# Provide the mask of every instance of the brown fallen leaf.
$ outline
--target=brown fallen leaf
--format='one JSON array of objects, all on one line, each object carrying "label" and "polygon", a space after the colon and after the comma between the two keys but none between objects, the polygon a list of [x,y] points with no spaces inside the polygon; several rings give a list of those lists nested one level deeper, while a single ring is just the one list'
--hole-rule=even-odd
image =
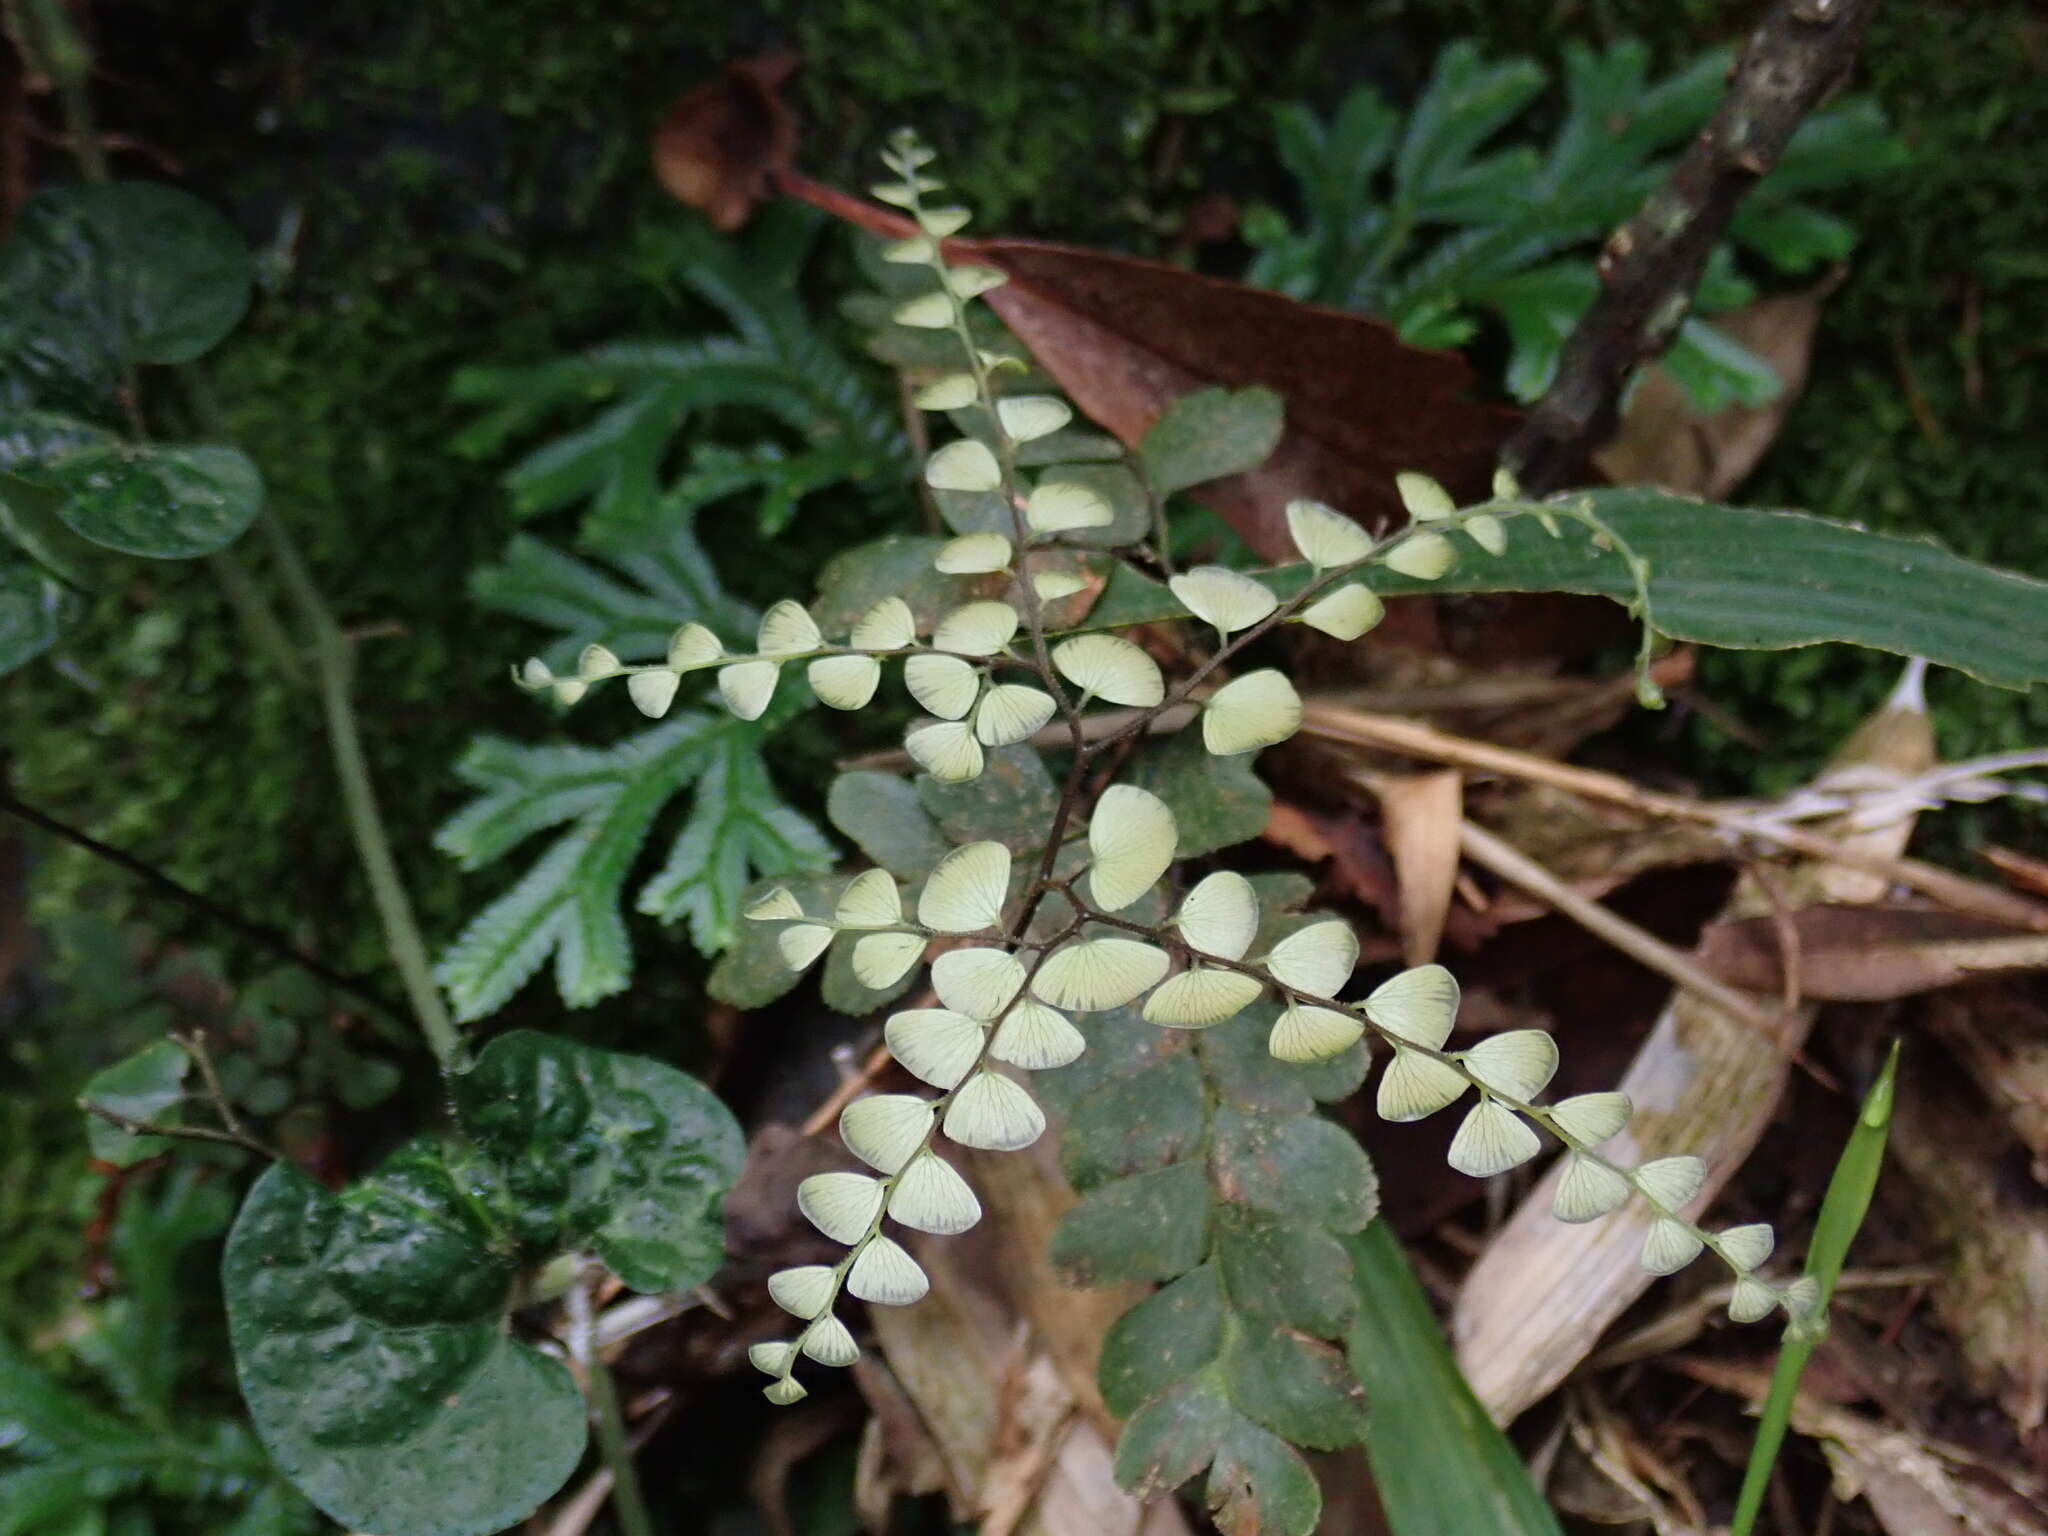
[{"label": "brown fallen leaf", "polygon": [[1663,367],[1648,368],[1633,390],[1616,439],[1593,456],[1599,470],[1618,485],[1652,485],[1709,500],[1722,500],[1750,474],[1775,439],[1788,412],[1804,388],[1823,300],[1841,280],[1838,274],[1804,293],[1768,298],[1713,317],[1712,324],[1770,363],[1785,385],[1776,399],[1761,407],[1734,406],[1707,414],[1697,410]]},{"label": "brown fallen leaf", "polygon": [[1780,923],[1789,922],[1796,936],[1794,975],[1797,995],[1819,1001],[1884,1001],[1952,986],[1990,973],[2048,968],[2048,936],[1938,909],[1820,905],[1784,914],[1722,921],[1712,925],[1701,935],[1698,958],[1708,970],[1731,985],[1759,992],[1774,992],[1785,985]]},{"label": "brown fallen leaf", "polygon": [[1463,816],[1463,775],[1454,768],[1425,773],[1377,777],[1373,783],[1382,809],[1384,838],[1398,878],[1398,925],[1406,965],[1413,966],[1434,960],[1454,891],[1459,864],[1459,831]]},{"label": "brown fallen leaf", "polygon": [[719,77],[696,87],[679,99],[657,129],[652,142],[653,166],[662,186],[677,199],[702,211],[717,230],[728,233],[743,226],[760,200],[769,193],[771,173],[788,166],[798,142],[795,120],[779,94],[781,86],[801,67],[802,59],[794,53],[778,52],[732,61]]}]

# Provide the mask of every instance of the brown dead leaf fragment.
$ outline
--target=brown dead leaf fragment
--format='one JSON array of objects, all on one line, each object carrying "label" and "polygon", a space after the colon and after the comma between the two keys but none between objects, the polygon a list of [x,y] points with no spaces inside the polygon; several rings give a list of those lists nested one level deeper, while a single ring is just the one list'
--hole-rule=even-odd
[{"label": "brown dead leaf fragment", "polygon": [[[2048,968],[2048,935],[2016,930],[1973,917],[1932,909],[1822,905],[1784,914],[1796,933],[1797,994],[1820,1001],[1885,1001],[1955,985],[1989,973]],[[1765,993],[1781,987],[1784,978],[1777,919],[1761,917],[1715,923],[1701,935],[1699,958],[1708,970],[1731,985]]]},{"label": "brown dead leaf fragment", "polygon": [[1384,838],[1398,878],[1398,920],[1405,964],[1415,966],[1434,960],[1454,891],[1459,864],[1459,835],[1463,814],[1462,774],[1454,768],[1419,774],[1376,777],[1373,784],[1382,808]]},{"label": "brown dead leaf fragment", "polygon": [[1618,485],[1650,485],[1715,501],[1724,499],[1750,474],[1775,439],[1788,412],[1804,388],[1823,300],[1840,279],[1834,276],[1807,292],[1764,299],[1712,318],[1713,325],[1767,361],[1784,384],[1777,398],[1759,407],[1733,406],[1706,414],[1694,408],[1680,387],[1663,368],[1648,369],[1633,391],[1616,440],[1593,456],[1600,471]]},{"label": "brown dead leaf fragment", "polygon": [[[1465,401],[1471,371],[1457,354],[1411,347],[1386,323],[1147,260],[1028,239],[946,240],[947,260],[993,267],[1009,279],[986,300],[1082,412],[1132,448],[1175,399],[1206,386],[1269,387],[1286,402],[1286,427],[1278,448],[1258,469],[1193,488],[1193,494],[1217,510],[1263,559],[1298,559],[1285,525],[1284,504],[1297,496],[1324,500],[1372,527],[1396,526],[1407,520],[1393,480],[1399,470],[1422,470],[1468,501],[1485,495],[1499,444],[1518,418],[1511,408]],[[788,170],[775,177],[781,190],[873,233],[899,239],[917,232],[911,219]]]},{"label": "brown dead leaf fragment", "polygon": [[730,62],[721,76],[697,86],[680,98],[655,133],[652,144],[653,167],[663,187],[682,202],[704,213],[716,230],[729,233],[743,226],[760,200],[769,194],[771,174],[789,165],[798,141],[794,118],[778,94],[782,86],[802,65],[795,53],[778,52]]},{"label": "brown dead leaf fragment", "polygon": [[1463,400],[1472,375],[1456,354],[1411,347],[1382,322],[1149,261],[1041,242],[1001,239],[963,243],[963,255],[1003,270],[1011,281],[987,295],[991,306],[1082,411],[1128,445],[1135,445],[1174,399],[1208,385],[1270,387],[1286,401],[1286,430],[1274,454],[1255,470],[1197,488],[1197,496],[1220,512],[1264,559],[1298,559],[1286,530],[1283,507],[1293,497],[1314,496],[1373,526],[1397,526],[1406,519],[1393,483],[1397,471],[1422,470],[1465,498],[1484,496],[1499,444],[1516,419],[1513,411]]}]

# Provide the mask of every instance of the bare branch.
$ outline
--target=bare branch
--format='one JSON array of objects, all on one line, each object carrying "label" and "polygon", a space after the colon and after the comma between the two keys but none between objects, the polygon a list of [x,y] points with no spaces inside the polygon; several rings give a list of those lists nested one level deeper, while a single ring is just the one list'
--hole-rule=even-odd
[{"label": "bare branch", "polygon": [[1667,181],[1631,220],[1613,233],[1598,260],[1602,291],[1566,343],[1555,382],[1503,450],[1504,463],[1538,496],[1583,481],[1590,453],[1614,434],[1623,388],[1637,368],[1663,354],[1677,337],[1709,258],[1746,194],[1776,165],[1802,120],[1851,71],[1878,0],[1778,0],[1750,39],[1715,117],[1683,154]]}]

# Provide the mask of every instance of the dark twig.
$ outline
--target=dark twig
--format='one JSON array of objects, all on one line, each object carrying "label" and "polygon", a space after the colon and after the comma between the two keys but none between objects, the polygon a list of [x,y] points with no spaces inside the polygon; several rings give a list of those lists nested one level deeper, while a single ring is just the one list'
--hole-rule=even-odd
[{"label": "dark twig", "polygon": [[108,1122],[130,1135],[159,1137],[175,1140],[201,1141],[234,1146],[274,1161],[280,1160],[279,1154],[266,1144],[242,1132],[207,1127],[166,1124],[131,1118],[89,1099],[82,1099],[78,1103],[83,1110]]},{"label": "dark twig", "polygon": [[1878,0],[1777,0],[1741,55],[1716,116],[1684,152],[1667,182],[1608,241],[1599,258],[1601,293],[1566,342],[1555,383],[1502,451],[1504,461],[1528,491],[1540,495],[1583,481],[1589,454],[1614,434],[1623,389],[1636,369],[1664,353],[1678,336],[1709,257],[1745,196],[1778,162],[1801,121],[1850,72]]},{"label": "dark twig", "polygon": [[406,1020],[405,1010],[378,993],[370,984],[336,971],[296,946],[279,930],[246,918],[188,887],[157,868],[19,800],[8,790],[0,787],[0,810],[65,840],[132,875],[152,889],[167,896],[265,950],[285,960],[392,1019]]}]

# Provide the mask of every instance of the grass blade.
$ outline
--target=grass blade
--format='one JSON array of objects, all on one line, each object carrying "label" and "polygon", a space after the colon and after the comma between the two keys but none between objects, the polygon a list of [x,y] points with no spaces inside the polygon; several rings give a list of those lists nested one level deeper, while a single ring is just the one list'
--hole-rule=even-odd
[{"label": "grass blade", "polygon": [[1380,1498],[1395,1536],[1561,1536],[1559,1524],[1517,1452],[1476,1399],[1458,1367],[1420,1285],[1390,1228],[1382,1219],[1348,1239],[1361,1306],[1349,1343],[1352,1364],[1367,1388],[1372,1407],[1366,1446]]},{"label": "grass blade", "polygon": [[1898,1054],[1895,1040],[1884,1067],[1869,1092],[1828,1186],[1810,1249],[1806,1272],[1819,1286],[1819,1300],[1811,1319],[1788,1326],[1744,1478],[1729,1536],[1751,1536],[1772,1471],[1786,1436],[1802,1372],[1825,1330],[1826,1311],[1849,1248],[1866,1215],[1883,1160],[1891,1119]]}]

